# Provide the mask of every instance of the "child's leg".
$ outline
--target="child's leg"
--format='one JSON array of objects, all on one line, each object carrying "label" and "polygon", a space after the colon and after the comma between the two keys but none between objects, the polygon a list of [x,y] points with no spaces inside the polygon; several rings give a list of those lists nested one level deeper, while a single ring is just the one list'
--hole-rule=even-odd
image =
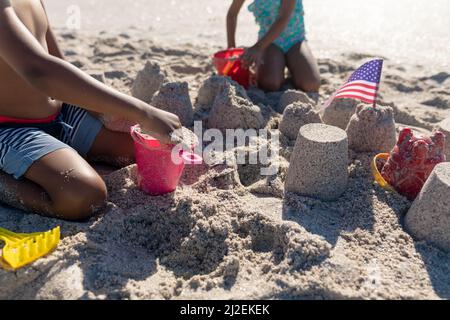
[{"label": "child's leg", "polygon": [[88,163],[72,149],[67,148],[57,150],[46,155],[32,164],[25,174],[25,180],[15,180],[12,176],[2,173],[0,179],[2,200],[8,204],[21,209],[25,209],[42,215],[69,220],[85,220],[94,215],[96,211],[104,206],[107,195],[106,187],[102,179]]},{"label": "child's leg", "polygon": [[282,50],[274,44],[271,44],[266,50],[263,56],[263,63],[258,68],[258,85],[262,90],[269,91],[278,91],[282,85],[284,80],[284,71],[286,66],[286,62],[284,54]]},{"label": "child's leg", "polygon": [[302,41],[304,42],[298,43],[291,48],[286,55],[287,66],[291,73],[294,85],[298,89],[307,92],[318,92],[320,85],[320,75],[317,63],[306,41]]},{"label": "child's leg", "polygon": [[130,134],[129,133],[117,132],[109,130],[103,127],[100,131],[95,140],[88,154],[88,158],[94,161],[100,161],[114,166],[121,167],[134,163],[134,144]]}]

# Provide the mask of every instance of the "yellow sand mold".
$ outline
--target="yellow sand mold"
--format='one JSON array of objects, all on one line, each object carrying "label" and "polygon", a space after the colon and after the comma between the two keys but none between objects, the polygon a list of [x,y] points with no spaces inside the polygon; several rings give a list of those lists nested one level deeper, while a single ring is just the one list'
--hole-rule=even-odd
[{"label": "yellow sand mold", "polygon": [[52,230],[45,232],[32,233],[28,234],[20,233],[16,233],[0,228],[0,240],[4,241],[5,245],[2,250],[2,258],[8,265],[14,269],[17,269],[33,262],[39,258],[44,256],[55,249],[60,240],[60,228],[57,227]]}]

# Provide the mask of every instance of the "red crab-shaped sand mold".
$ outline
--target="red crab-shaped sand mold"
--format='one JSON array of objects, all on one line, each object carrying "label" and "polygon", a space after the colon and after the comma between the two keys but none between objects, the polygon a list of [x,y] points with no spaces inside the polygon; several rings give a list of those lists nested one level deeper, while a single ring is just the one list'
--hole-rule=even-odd
[{"label": "red crab-shaped sand mold", "polygon": [[405,128],[400,133],[397,144],[391,152],[390,156],[383,168],[381,172],[384,179],[401,194],[407,197],[408,199],[413,200],[417,197],[427,179],[436,165],[445,161],[444,146],[445,148],[445,135],[438,131],[434,132],[430,137],[418,136],[416,138],[410,128]]}]

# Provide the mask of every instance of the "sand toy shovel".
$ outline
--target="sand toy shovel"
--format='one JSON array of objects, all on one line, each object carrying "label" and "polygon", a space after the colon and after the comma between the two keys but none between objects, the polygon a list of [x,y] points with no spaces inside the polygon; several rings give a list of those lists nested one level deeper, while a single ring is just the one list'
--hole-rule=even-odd
[{"label": "sand toy shovel", "polygon": [[26,265],[44,256],[56,248],[60,240],[60,228],[56,227],[50,231],[26,234],[22,233],[16,233],[0,228],[0,240],[4,241],[5,245],[2,250],[3,260],[14,269],[17,269]]}]

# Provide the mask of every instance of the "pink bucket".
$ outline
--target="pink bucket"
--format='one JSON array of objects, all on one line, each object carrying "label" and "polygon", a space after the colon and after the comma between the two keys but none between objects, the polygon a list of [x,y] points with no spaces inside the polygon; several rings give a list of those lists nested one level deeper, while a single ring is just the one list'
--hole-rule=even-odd
[{"label": "pink bucket", "polygon": [[[162,195],[173,192],[177,187],[186,163],[191,164],[199,164],[203,161],[201,157],[192,152],[186,152],[180,148],[178,152],[179,159],[172,160],[172,152],[176,145],[163,145],[156,139],[148,135],[141,133],[139,125],[131,127],[131,135],[134,141],[135,147],[135,156],[138,169],[138,184],[140,189],[150,195]],[[193,145],[192,150],[196,147]]]}]

